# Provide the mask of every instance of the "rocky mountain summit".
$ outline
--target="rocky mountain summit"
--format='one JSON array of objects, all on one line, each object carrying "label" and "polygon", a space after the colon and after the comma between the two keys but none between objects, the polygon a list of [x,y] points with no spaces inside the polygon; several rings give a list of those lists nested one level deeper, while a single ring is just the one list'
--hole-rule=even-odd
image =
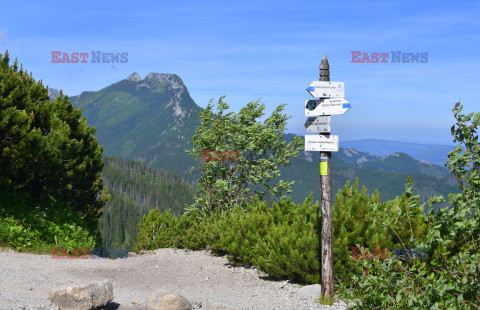
[{"label": "rocky mountain summit", "polygon": [[60,90],[52,88],[48,88],[48,94],[50,98],[50,100],[54,100],[58,97],[60,96]]},{"label": "rocky mountain summit", "polygon": [[189,144],[196,127],[199,123],[198,114],[202,109],[195,104],[181,78],[177,74],[159,73],[150,73],[143,78],[135,72],[125,79],[97,91],[89,92],[83,92],[79,95],[69,98],[76,107],[81,107],[89,124],[97,128],[96,136],[100,143],[104,146],[106,155],[114,156],[141,161],[155,167],[175,167],[174,171],[185,175],[192,166],[191,160],[183,150],[191,148]]}]

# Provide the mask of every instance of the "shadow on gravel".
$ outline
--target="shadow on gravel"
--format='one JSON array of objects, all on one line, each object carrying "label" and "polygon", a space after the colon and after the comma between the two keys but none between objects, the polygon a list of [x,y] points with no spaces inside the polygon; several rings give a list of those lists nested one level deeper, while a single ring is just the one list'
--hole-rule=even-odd
[{"label": "shadow on gravel", "polygon": [[226,266],[230,268],[236,267],[237,268],[242,267],[246,269],[252,269],[256,267],[256,266],[251,265],[239,264],[232,263],[228,262],[229,263],[225,263],[224,266]]},{"label": "shadow on gravel", "polygon": [[[294,284],[296,283],[294,281],[278,278],[267,274],[265,275],[260,275],[261,274],[258,275],[259,279],[266,281],[279,282],[287,281],[287,283]],[[235,268],[242,267],[246,269],[250,269],[257,268],[259,267],[253,265],[237,264],[228,262],[223,265],[226,266],[230,268]]]},{"label": "shadow on gravel", "polygon": [[120,306],[121,305],[115,302],[109,302],[106,306],[102,307],[96,308],[96,310],[115,310],[119,309]]}]

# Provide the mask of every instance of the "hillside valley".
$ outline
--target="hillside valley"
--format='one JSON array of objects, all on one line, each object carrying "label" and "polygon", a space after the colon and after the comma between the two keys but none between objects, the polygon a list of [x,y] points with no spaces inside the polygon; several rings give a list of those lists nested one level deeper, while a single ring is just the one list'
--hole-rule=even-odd
[{"label": "hillside valley", "polygon": [[[180,215],[184,207],[193,201],[193,195],[198,173],[192,175],[188,172],[197,163],[183,150],[191,148],[191,141],[196,128],[200,123],[198,115],[203,109],[194,102],[180,77],[174,74],[150,73],[143,79],[135,72],[127,78],[97,91],[82,92],[79,96],[69,97],[74,106],[81,108],[89,124],[97,128],[96,137],[104,147],[105,163],[103,174],[108,191],[112,198],[105,208],[102,226],[104,246],[132,248],[138,231],[137,222],[150,210],[158,206],[160,210],[172,210],[173,214]],[[333,199],[349,180],[351,186],[358,177],[360,188],[365,186],[369,195],[379,190],[381,202],[392,199],[403,193],[407,176],[415,180],[415,193],[419,194],[423,202],[435,195],[446,195],[457,191],[457,182],[445,168],[422,160],[418,160],[406,153],[398,150],[383,156],[342,147],[332,154],[333,169],[332,174]],[[301,151],[297,157],[290,160],[290,165],[280,168],[282,178],[288,181],[295,181],[290,195],[293,202],[301,204],[308,195],[313,194],[314,200],[320,200],[320,188],[318,152]],[[385,149],[413,150],[411,146],[393,145],[386,143]],[[58,90],[50,88],[49,92],[51,101],[59,95]],[[293,141],[295,134],[286,133],[283,138],[287,142]]]}]

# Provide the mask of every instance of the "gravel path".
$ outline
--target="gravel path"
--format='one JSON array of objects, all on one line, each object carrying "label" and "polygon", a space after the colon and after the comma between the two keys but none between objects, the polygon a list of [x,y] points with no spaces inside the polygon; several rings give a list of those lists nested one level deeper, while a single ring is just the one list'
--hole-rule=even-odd
[{"label": "gravel path", "polygon": [[154,255],[145,255],[120,259],[54,259],[49,255],[42,255],[19,253],[12,251],[0,251],[0,309],[53,309],[48,298],[48,290],[66,284],[79,284],[108,279],[113,283],[114,299],[106,309],[144,310],[149,295],[157,289],[169,290],[184,296],[198,309],[207,302],[218,302],[241,309],[330,309],[340,310],[347,309],[346,304],[341,301],[330,307],[314,303],[313,298],[303,298],[297,294],[300,286],[286,281],[269,281],[264,273],[257,273],[256,268],[233,267],[225,257],[213,256],[207,251],[186,251],[182,249],[157,249]]}]

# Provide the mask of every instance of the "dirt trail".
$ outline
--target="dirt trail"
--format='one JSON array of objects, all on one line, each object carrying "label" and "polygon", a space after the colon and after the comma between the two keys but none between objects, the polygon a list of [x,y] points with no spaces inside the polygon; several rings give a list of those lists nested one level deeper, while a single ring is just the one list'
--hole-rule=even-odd
[{"label": "dirt trail", "polygon": [[0,310],[36,309],[44,305],[46,310],[52,307],[48,297],[48,290],[66,284],[78,284],[107,279],[113,283],[114,299],[106,309],[119,309],[144,310],[149,294],[158,289],[166,289],[183,295],[198,309],[207,302],[211,301],[242,309],[347,309],[345,303],[340,302],[331,307],[323,306],[313,302],[313,298],[300,297],[297,292],[301,286],[284,281],[268,280],[265,274],[259,274],[255,268],[233,267],[225,257],[212,256],[208,251],[187,251],[180,249],[158,249],[154,254],[113,260],[100,258],[94,259],[54,259],[49,255],[41,255],[18,253],[11,251],[0,251]]}]

